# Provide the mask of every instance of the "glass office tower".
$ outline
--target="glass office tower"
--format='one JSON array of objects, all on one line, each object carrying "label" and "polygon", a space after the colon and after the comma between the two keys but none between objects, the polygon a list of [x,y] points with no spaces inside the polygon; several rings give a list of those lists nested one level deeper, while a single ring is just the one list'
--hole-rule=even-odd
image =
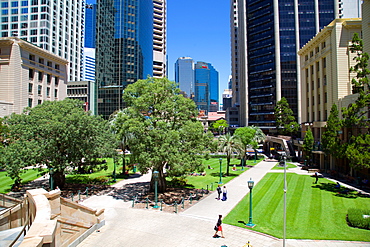
[{"label": "glass office tower", "polygon": [[96,25],[96,15],[97,5],[95,4],[87,4],[85,10],[85,37],[84,47],[89,48],[95,48]]},{"label": "glass office tower", "polygon": [[312,38],[323,28],[342,13],[345,7],[342,2],[334,0],[231,0],[231,14],[232,66],[233,90],[233,105],[239,107],[240,126],[254,125],[266,129],[275,129],[274,109],[278,101],[283,97],[287,98],[289,104],[293,111],[298,122],[300,122],[300,91],[299,74],[297,56],[297,51]]},{"label": "glass office tower", "polygon": [[106,118],[116,111],[124,107],[124,103],[122,99],[123,90],[127,85],[135,82],[139,79],[145,79],[148,75],[152,77],[153,69],[153,0],[97,0],[97,17],[97,37],[96,44],[97,48],[96,57],[96,80],[98,84],[98,114]]},{"label": "glass office tower", "polygon": [[190,57],[181,57],[179,58],[178,58],[175,64],[175,81],[179,84],[179,88],[183,91],[186,97],[191,98],[194,93],[194,84],[195,80],[194,75],[194,60]]},{"label": "glass office tower", "polygon": [[[219,84],[218,72],[214,68],[210,63],[201,62],[197,62],[195,66],[195,95],[194,100],[199,110],[203,110],[207,112],[212,111],[217,111],[218,106]],[[211,105],[216,105],[216,107],[212,107]]]}]

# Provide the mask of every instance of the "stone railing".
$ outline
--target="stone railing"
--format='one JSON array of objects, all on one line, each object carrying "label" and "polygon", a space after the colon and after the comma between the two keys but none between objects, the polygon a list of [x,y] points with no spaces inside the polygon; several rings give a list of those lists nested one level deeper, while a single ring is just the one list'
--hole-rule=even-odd
[{"label": "stone railing", "polygon": [[75,246],[92,231],[101,227],[105,223],[104,218],[104,210],[98,211],[60,197],[60,190],[55,190],[48,192],[43,189],[35,189],[27,191],[27,196],[29,200],[29,209],[30,219],[32,219],[32,224],[24,239],[19,246],[21,247],[32,246]]}]

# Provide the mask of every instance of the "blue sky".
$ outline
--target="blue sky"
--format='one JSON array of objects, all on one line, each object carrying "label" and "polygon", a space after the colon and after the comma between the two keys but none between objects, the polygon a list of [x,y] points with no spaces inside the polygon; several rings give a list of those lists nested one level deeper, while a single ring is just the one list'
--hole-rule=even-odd
[{"label": "blue sky", "polygon": [[[197,61],[201,61],[211,63],[215,69],[219,72],[219,82],[220,100],[223,90],[227,88],[228,79],[231,72],[230,47],[230,37],[229,10],[230,0],[167,0],[167,43],[168,65],[168,78],[174,81],[174,65],[177,59],[184,56],[190,57]],[[87,0],[88,3],[95,3],[95,0]]]}]

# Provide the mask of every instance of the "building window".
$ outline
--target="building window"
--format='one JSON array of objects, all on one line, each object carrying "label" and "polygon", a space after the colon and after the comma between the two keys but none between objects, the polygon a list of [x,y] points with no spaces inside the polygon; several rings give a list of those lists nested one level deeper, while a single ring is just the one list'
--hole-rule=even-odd
[{"label": "building window", "polygon": [[43,72],[39,71],[38,74],[38,81],[41,82],[42,82],[43,76]]},{"label": "building window", "polygon": [[38,100],[38,105],[42,104],[42,100]]},{"label": "building window", "polygon": [[326,68],[326,57],[322,59],[322,62],[323,68]]},{"label": "building window", "polygon": [[326,42],[324,42],[321,44],[321,47],[323,50],[326,46]]},{"label": "building window", "polygon": [[59,77],[55,77],[55,86],[58,86],[59,84]]},{"label": "building window", "polygon": [[29,83],[29,87],[28,90],[29,94],[32,94],[33,88],[33,84],[31,83]]},{"label": "building window", "polygon": [[47,74],[47,84],[51,84],[52,77],[51,74]]},{"label": "building window", "polygon": [[54,97],[57,98],[58,96],[58,89],[55,89],[54,92]]},{"label": "building window", "polygon": [[319,62],[316,62],[316,67],[317,71],[321,71],[320,70]]},{"label": "building window", "polygon": [[316,53],[318,53],[320,49],[318,48],[320,47],[316,47],[315,50]]},{"label": "building window", "polygon": [[317,87],[320,88],[320,78],[317,78]]},{"label": "building window", "polygon": [[33,69],[29,69],[29,79],[32,80],[33,80],[34,76],[34,70]]},{"label": "building window", "polygon": [[50,97],[50,87],[47,87],[46,93],[47,97]]},{"label": "building window", "polygon": [[320,95],[319,93],[318,98],[318,104],[321,104]]},{"label": "building window", "polygon": [[305,61],[309,60],[308,59],[308,55],[305,55]]},{"label": "building window", "polygon": [[28,100],[28,107],[32,107],[33,100],[34,99],[30,98]]},{"label": "building window", "polygon": [[34,61],[35,61],[35,55],[29,54],[29,60]]},{"label": "building window", "polygon": [[44,64],[44,59],[43,58],[39,58],[39,62],[40,64]]},{"label": "building window", "polygon": [[324,103],[327,103],[327,92],[325,92],[324,95]]},{"label": "building window", "polygon": [[60,70],[60,65],[59,64],[55,64],[55,68],[56,70]]},{"label": "building window", "polygon": [[40,85],[38,85],[38,95],[41,95],[42,93],[42,86]]},{"label": "building window", "polygon": [[50,61],[48,61],[47,64],[48,67],[52,67],[52,62]]}]

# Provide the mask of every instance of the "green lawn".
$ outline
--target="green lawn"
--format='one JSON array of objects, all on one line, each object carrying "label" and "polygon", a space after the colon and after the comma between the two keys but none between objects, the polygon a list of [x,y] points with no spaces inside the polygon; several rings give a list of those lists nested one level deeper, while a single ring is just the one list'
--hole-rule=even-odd
[{"label": "green lawn", "polygon": [[[274,170],[284,170],[284,167],[280,167],[278,166],[279,164],[278,162],[275,167],[271,168]],[[287,163],[287,168],[290,169],[288,168],[293,168],[298,167],[296,165],[289,163]]]},{"label": "green lawn", "polygon": [[[113,182],[114,178],[113,174],[114,168],[113,158],[104,158],[107,162],[107,169],[105,170],[96,171],[90,174],[70,174],[66,176],[66,182],[71,183],[88,183],[86,184],[94,183],[98,183],[104,181],[110,181],[106,183],[109,184],[114,184],[115,182]],[[122,173],[122,165],[116,165],[116,183],[117,182],[124,179],[124,175],[120,173]],[[127,168],[127,162],[126,164],[126,170]]]},{"label": "green lawn", "polygon": [[[346,216],[348,208],[370,208],[370,198],[358,196],[356,192],[348,195],[338,194],[338,189],[334,189],[334,183],[326,179],[319,179],[319,184],[314,184],[314,178],[309,176],[287,173],[287,180],[288,187],[287,192],[287,218],[286,237],[293,239],[318,239],[329,240],[370,241],[370,231],[368,230],[353,228],[348,226],[346,220]],[[253,223],[257,225],[253,229],[253,230],[271,235],[279,238],[283,238],[283,173],[268,173],[256,186],[253,190]],[[224,223],[242,227],[248,222],[249,216],[249,193],[242,200],[225,218]]]},{"label": "green lawn", "polygon": [[[190,175],[186,177],[187,183],[185,187],[190,188],[206,189],[208,184],[208,190],[215,190],[220,180],[220,167],[219,158],[212,158],[208,160],[203,159],[203,164],[205,168],[206,176],[192,176]],[[222,168],[221,168],[223,176],[222,177],[222,183],[224,184],[228,182],[242,173],[248,169],[248,167],[244,167],[244,170],[240,165],[240,160],[235,158],[231,159],[230,163],[229,172],[229,176],[226,176],[227,162],[225,158],[222,161]],[[246,164],[248,166],[253,166],[259,162],[259,160],[254,164],[254,160],[248,160]],[[232,171],[232,167],[235,163],[236,167],[236,171]],[[207,169],[209,164],[212,169]]]},{"label": "green lawn", "polygon": [[[0,171],[0,193],[6,193],[10,192],[12,186],[14,182],[11,178],[7,176],[7,172],[6,171],[2,171],[1,173]],[[22,182],[23,184],[34,180],[39,177],[40,177],[39,172],[37,169],[27,169],[26,172],[21,174]]]}]

